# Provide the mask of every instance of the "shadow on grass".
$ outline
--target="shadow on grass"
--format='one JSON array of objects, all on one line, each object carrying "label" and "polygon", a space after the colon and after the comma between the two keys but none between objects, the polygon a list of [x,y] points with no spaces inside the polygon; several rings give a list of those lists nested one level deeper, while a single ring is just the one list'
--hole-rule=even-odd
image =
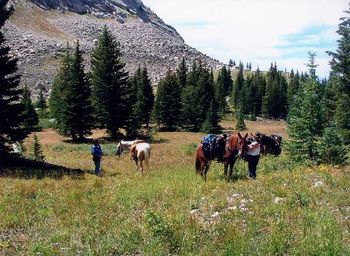
[{"label": "shadow on grass", "polygon": [[0,164],[0,177],[22,178],[25,179],[41,179],[45,178],[60,179],[64,176],[68,176],[74,179],[83,179],[86,172],[80,169],[74,169],[48,163],[44,162],[39,162],[34,160],[28,159],[15,155],[11,155],[6,157]]}]

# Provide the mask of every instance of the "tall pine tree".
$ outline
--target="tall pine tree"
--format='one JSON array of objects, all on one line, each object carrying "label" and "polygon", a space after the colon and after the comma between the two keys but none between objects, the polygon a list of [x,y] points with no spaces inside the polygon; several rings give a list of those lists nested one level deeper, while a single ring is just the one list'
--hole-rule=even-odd
[{"label": "tall pine tree", "polygon": [[176,129],[179,124],[179,120],[181,112],[181,89],[176,75],[169,70],[164,78],[159,82],[156,99],[154,107],[153,117],[159,126],[163,126],[164,129],[172,131]]},{"label": "tall pine tree", "polygon": [[40,118],[44,118],[46,116],[47,106],[46,100],[44,96],[43,90],[42,88],[39,92],[39,94],[37,100],[34,105],[35,105],[35,107],[39,109],[39,116]]},{"label": "tall pine tree", "polygon": [[131,92],[128,80],[128,74],[125,70],[125,65],[121,59],[122,53],[121,55],[120,45],[111,33],[105,26],[99,39],[97,47],[93,50],[91,58],[91,82],[93,94],[93,102],[95,117],[95,119],[99,128],[107,128],[112,138],[116,139],[120,128],[128,129],[128,124],[130,123],[131,109],[130,98]]},{"label": "tall pine tree", "polygon": [[82,140],[84,136],[89,135],[93,125],[92,113],[93,111],[91,104],[91,91],[84,72],[82,54],[80,49],[79,42],[77,42],[73,57],[71,56],[68,47],[62,61],[60,70],[55,79],[53,85],[52,93],[50,99],[50,106],[53,116],[57,122],[57,127],[60,134],[71,137],[74,141],[78,140]]},{"label": "tall pine tree", "polygon": [[187,75],[188,71],[185,58],[183,58],[176,72],[177,74],[179,84],[181,88],[185,88],[187,84]]},{"label": "tall pine tree", "polygon": [[346,144],[350,144],[350,79],[350,57],[350,7],[349,10],[345,11],[346,16],[341,18],[341,22],[338,27],[337,33],[340,35],[340,39],[338,41],[338,49],[334,52],[329,52],[329,54],[332,58],[331,62],[330,62],[332,70],[333,75],[337,77],[336,81],[339,93],[336,105],[335,118],[335,122],[338,128],[340,129]]},{"label": "tall pine tree", "polygon": [[10,48],[6,46],[3,34],[1,30],[6,20],[12,12],[6,8],[7,0],[4,0],[0,2],[0,162],[4,161],[4,156],[8,149],[5,145],[17,141],[21,141],[26,137],[28,130],[24,129],[22,125],[24,120],[23,109],[23,105],[20,100],[20,96],[22,92],[20,88],[19,89],[20,76],[16,74],[17,70],[17,61],[15,58],[11,58],[9,54]]},{"label": "tall pine tree", "polygon": [[25,86],[23,90],[22,97],[21,101],[24,107],[24,111],[23,114],[25,118],[24,121],[24,128],[29,132],[33,131],[36,129],[39,122],[37,113],[36,112],[31,99],[31,93],[28,88],[26,83]]},{"label": "tall pine tree", "polygon": [[132,119],[131,124],[129,130],[130,136],[135,136],[139,133],[139,129],[145,124],[147,129],[149,128],[150,118],[154,103],[154,97],[152,85],[150,80],[148,76],[147,68],[145,67],[141,70],[140,66],[131,79],[132,97]]},{"label": "tall pine tree", "polygon": [[233,106],[237,109],[238,107],[239,109],[240,104],[239,99],[240,101],[240,93],[244,85],[244,67],[242,62],[240,62],[239,66],[239,70],[236,76],[236,78],[233,85],[232,94],[232,98],[231,96]]},{"label": "tall pine tree", "polygon": [[315,64],[312,53],[309,56],[310,77],[306,78],[305,83],[303,80],[299,91],[293,102],[288,118],[287,129],[290,139],[287,144],[287,148],[292,158],[298,161],[303,161],[307,160],[316,161],[318,160],[318,142],[322,135],[323,121],[323,115],[319,92],[319,84],[316,79],[317,79],[314,65]]}]

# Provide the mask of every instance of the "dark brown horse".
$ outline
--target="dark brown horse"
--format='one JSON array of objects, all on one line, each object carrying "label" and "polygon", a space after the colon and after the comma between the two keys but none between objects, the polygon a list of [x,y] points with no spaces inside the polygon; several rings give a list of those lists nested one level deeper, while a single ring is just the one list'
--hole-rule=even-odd
[{"label": "dark brown horse", "polygon": [[[224,173],[225,177],[230,178],[232,177],[233,169],[233,168],[238,157],[242,157],[244,158],[248,151],[247,142],[248,132],[243,138],[239,132],[238,135],[231,135],[228,139],[227,143],[226,144],[225,153],[223,158],[224,160]],[[228,174],[228,170],[229,168],[229,172]]]},{"label": "dark brown horse", "polygon": [[[219,162],[222,161],[224,162],[225,176],[227,176],[227,170],[230,166],[230,171],[229,176],[232,176],[233,167],[236,161],[238,156],[246,154],[247,150],[247,141],[246,141],[248,134],[246,134],[243,138],[239,132],[238,135],[232,135],[229,137],[227,139],[225,147],[221,153],[223,155],[217,155],[216,158]],[[204,154],[203,146],[200,142],[197,147],[196,156],[196,160],[195,165],[196,173],[201,175],[206,182],[207,171],[208,172],[211,162],[215,158],[209,158]]]},{"label": "dark brown horse", "polygon": [[278,156],[280,155],[282,150],[281,146],[282,142],[282,137],[278,135],[273,134],[269,136],[266,135],[258,132],[254,135],[252,134],[255,140],[259,141],[261,145],[261,154],[265,155],[267,154],[271,154],[277,157]]}]

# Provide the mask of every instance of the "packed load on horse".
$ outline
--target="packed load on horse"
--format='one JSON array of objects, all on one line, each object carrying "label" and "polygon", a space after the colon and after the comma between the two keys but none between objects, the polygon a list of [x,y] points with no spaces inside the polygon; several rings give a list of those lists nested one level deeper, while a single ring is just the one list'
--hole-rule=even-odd
[{"label": "packed load on horse", "polygon": [[203,149],[203,151],[208,160],[212,160],[216,159],[219,162],[223,162],[223,158],[225,151],[226,142],[227,136],[226,134],[222,135],[218,135],[210,134],[202,138],[201,142]]}]

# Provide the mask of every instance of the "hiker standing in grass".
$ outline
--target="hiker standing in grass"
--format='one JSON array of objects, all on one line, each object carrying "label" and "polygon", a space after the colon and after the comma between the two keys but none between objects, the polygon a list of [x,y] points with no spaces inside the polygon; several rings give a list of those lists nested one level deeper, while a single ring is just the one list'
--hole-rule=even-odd
[{"label": "hiker standing in grass", "polygon": [[98,140],[95,140],[91,150],[93,156],[93,160],[95,165],[95,173],[98,177],[100,175],[101,171],[101,161],[103,154],[102,147],[100,145]]},{"label": "hiker standing in grass", "polygon": [[256,179],[256,171],[258,163],[259,162],[261,149],[259,141],[258,142],[255,138],[249,145],[248,143],[248,150],[247,155],[245,160],[248,162],[249,176],[250,178],[255,179]]}]

